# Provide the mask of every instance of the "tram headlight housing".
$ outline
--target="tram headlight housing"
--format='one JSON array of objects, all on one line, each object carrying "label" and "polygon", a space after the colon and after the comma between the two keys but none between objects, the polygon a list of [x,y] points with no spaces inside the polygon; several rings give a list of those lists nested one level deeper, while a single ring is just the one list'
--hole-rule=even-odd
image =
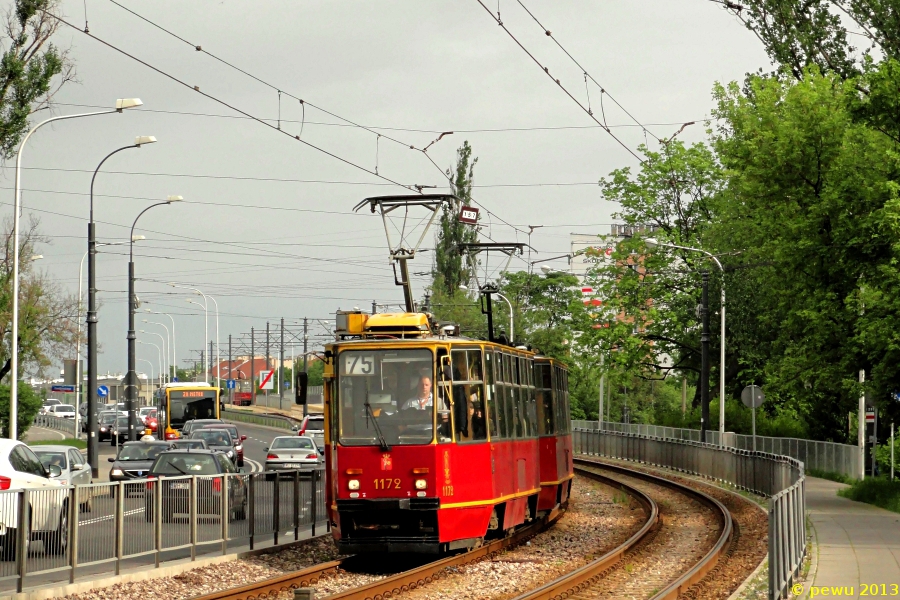
[{"label": "tram headlight housing", "polygon": [[427,481],[424,479],[416,479],[415,482],[415,488],[418,490],[423,490],[427,488]]},{"label": "tram headlight housing", "polygon": [[351,490],[358,490],[360,486],[359,482],[360,481],[356,479],[352,479],[348,481],[348,488]]}]

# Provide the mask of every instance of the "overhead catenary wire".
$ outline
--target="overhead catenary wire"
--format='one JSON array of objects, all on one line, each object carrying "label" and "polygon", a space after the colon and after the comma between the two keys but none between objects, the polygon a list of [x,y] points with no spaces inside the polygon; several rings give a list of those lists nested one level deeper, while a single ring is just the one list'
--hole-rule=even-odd
[{"label": "overhead catenary wire", "polygon": [[600,122],[592,112],[586,107],[563,85],[559,79],[550,74],[549,68],[544,66],[505,25],[499,16],[495,16],[482,0],[476,0],[485,10],[497,24],[501,27],[529,58],[550,77],[565,94],[574,102],[609,135],[623,148],[636,159],[643,164],[644,160],[639,156],[604,124]]}]

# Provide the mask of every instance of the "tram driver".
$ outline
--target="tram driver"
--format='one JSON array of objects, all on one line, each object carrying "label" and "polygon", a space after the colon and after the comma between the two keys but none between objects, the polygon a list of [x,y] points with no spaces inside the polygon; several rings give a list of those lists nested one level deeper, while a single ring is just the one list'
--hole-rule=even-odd
[{"label": "tram driver", "polygon": [[404,403],[402,410],[412,409],[419,410],[429,409],[433,406],[432,389],[432,380],[430,375],[421,375],[418,381],[415,396]]}]

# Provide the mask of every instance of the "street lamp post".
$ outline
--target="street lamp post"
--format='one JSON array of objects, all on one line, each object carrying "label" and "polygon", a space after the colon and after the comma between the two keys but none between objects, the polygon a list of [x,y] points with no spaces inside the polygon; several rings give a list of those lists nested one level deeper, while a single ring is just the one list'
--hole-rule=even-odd
[{"label": "street lamp post", "polygon": [[[110,153],[100,161],[92,176],[90,190],[88,238],[88,308],[86,317],[87,327],[87,357],[88,377],[87,386],[88,394],[87,398],[88,406],[88,461],[91,466],[93,478],[99,475],[98,451],[98,426],[96,406],[97,398],[97,326],[96,283],[96,242],[94,216],[94,185],[97,174],[105,161],[118,152],[133,148],[139,148],[143,145],[156,142],[154,136],[140,136],[135,139],[135,144],[119,148]],[[134,100],[131,106],[141,106],[140,100]]]},{"label": "street lamp post", "polygon": [[[208,345],[209,338],[208,337],[208,310],[207,306],[189,298],[185,300],[189,303],[194,304],[203,308],[204,310],[205,337],[203,348],[206,349]],[[208,365],[204,363],[203,368],[205,372]]]},{"label": "street lamp post", "polygon": [[162,366],[162,359],[161,361],[162,351],[160,346],[152,342],[147,342],[140,340],[136,340],[138,344],[154,346],[157,350],[158,358],[158,366],[160,373]]},{"label": "street lamp post", "polygon": [[167,339],[161,334],[154,332],[150,332],[143,330],[139,330],[139,333],[145,334],[154,335],[160,338],[161,342],[162,350],[162,355],[161,368],[160,373],[167,372],[168,370],[168,350]]},{"label": "street lamp post", "polygon": [[[188,289],[193,291],[204,298],[204,306],[189,299],[188,302],[204,307],[205,313],[205,323],[208,323],[208,300],[212,300],[214,304],[216,317],[216,331],[215,335],[216,359],[216,384],[220,389],[220,366],[221,362],[220,358],[219,331],[219,314],[217,302],[213,296],[204,293],[200,290],[196,288],[172,283],[168,283],[171,287],[183,289]],[[205,335],[204,348],[209,341],[208,330],[207,326]],[[212,356],[210,353],[209,361],[212,362]]]},{"label": "street lamp post", "polygon": [[138,383],[136,379],[135,366],[135,338],[134,319],[137,308],[137,300],[134,287],[135,281],[133,255],[134,229],[140,217],[150,209],[157,206],[166,205],[184,200],[181,196],[173,196],[169,195],[166,201],[153,204],[142,210],[134,220],[131,230],[131,238],[128,269],[128,300],[129,304],[127,341],[128,345],[128,370],[125,380],[126,406],[128,412],[129,426],[128,437],[129,441],[135,441],[135,430],[137,421],[135,409],[136,392]]},{"label": "street lamp post", "polygon": [[720,398],[719,421],[719,444],[724,446],[725,419],[725,376],[726,358],[725,354],[726,342],[726,296],[723,265],[715,255],[703,249],[660,242],[652,238],[646,238],[645,243],[650,247],[659,246],[701,253],[714,262],[722,274],[723,278],[721,288],[720,331]]},{"label": "street lamp post", "polygon": [[[166,336],[165,336],[167,352],[165,357],[166,369],[166,382],[171,381],[170,363],[174,364],[174,360],[170,360],[174,354],[173,341],[170,337],[169,327],[162,323],[150,321],[143,318],[142,323],[152,324],[162,326],[166,331]],[[173,326],[173,332],[174,330],[174,324]]]},{"label": "street lamp post", "polygon": [[25,145],[30,137],[41,127],[51,122],[98,115],[119,113],[126,109],[142,105],[141,101],[137,98],[117,100],[115,109],[109,110],[58,116],[49,118],[34,126],[23,138],[18,148],[15,171],[15,180],[13,226],[13,272],[11,346],[10,367],[11,377],[9,427],[9,439],[17,439],[18,433],[17,421],[18,377],[18,330],[19,292],[19,225],[21,197],[21,160]]},{"label": "street lamp post", "polygon": [[174,319],[171,314],[150,310],[152,309],[146,309],[147,312],[151,314],[164,315],[170,318],[172,323],[171,338],[171,363],[172,371],[170,381],[177,381],[177,370],[176,347],[176,335]]},{"label": "street lamp post", "polygon": [[154,377],[154,369],[153,365],[151,361],[146,359],[137,359],[138,362],[144,362],[150,365],[150,379],[152,380]]}]

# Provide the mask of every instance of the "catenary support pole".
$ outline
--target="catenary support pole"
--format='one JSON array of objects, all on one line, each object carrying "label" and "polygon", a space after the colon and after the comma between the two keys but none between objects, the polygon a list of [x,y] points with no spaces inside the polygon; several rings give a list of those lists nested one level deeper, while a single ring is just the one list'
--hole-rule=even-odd
[{"label": "catenary support pole", "polygon": [[256,386],[255,363],[255,331],[253,327],[251,327],[251,345],[250,368],[250,390],[251,394],[250,399],[250,405],[256,405]]},{"label": "catenary support pole", "polygon": [[280,350],[278,378],[279,390],[279,409],[283,411],[284,389],[284,318],[282,317],[280,321]]},{"label": "catenary support pole", "polygon": [[709,353],[710,338],[708,293],[709,283],[709,271],[702,271],[701,313],[702,321],[701,346],[701,374],[700,378],[701,394],[701,442],[708,442],[706,433],[709,428],[709,412],[710,408],[709,385],[710,366]]},{"label": "catenary support pole", "polygon": [[[234,381],[235,388],[237,384],[237,379],[235,379],[233,372],[232,349],[232,335],[229,333],[228,342],[228,380]],[[229,399],[232,406],[234,405],[234,387],[229,390]]]},{"label": "catenary support pole", "polygon": [[[303,372],[306,373],[308,372],[308,318],[304,316],[303,351],[304,353],[303,358]],[[303,415],[305,418],[308,414],[308,400],[307,403],[303,405]]]},{"label": "catenary support pole", "polygon": [[[862,391],[859,398],[858,411],[858,442],[859,456],[858,460],[859,466],[860,479],[865,479],[865,392]],[[861,388],[865,382],[865,370],[860,368],[859,375],[859,381]]]}]

